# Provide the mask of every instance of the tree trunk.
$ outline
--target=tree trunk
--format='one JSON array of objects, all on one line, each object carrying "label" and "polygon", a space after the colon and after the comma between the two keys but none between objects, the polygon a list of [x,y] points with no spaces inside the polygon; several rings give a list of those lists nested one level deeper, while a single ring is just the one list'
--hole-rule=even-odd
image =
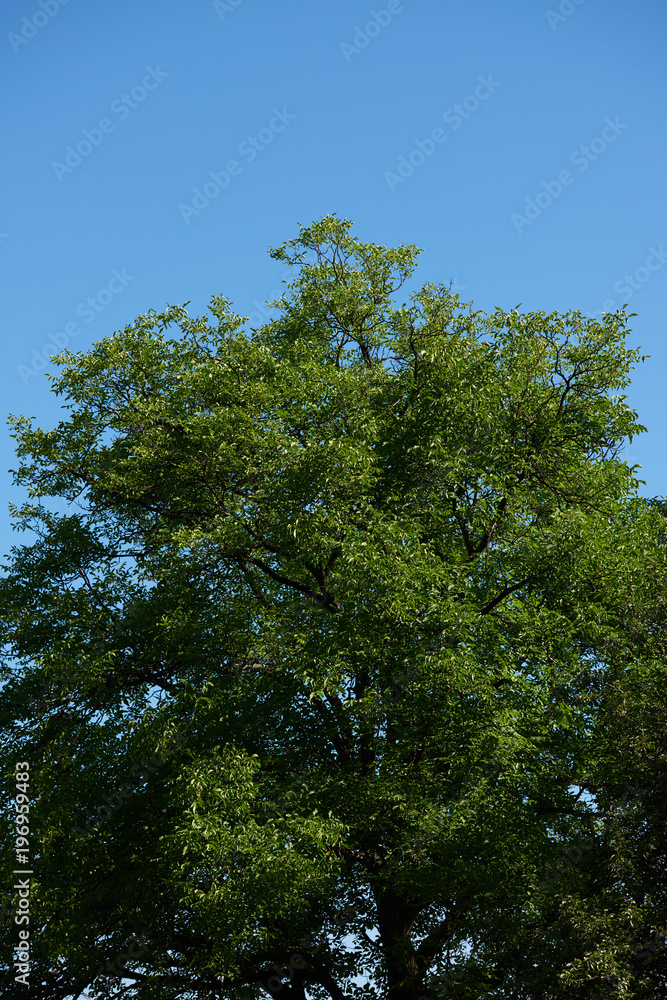
[{"label": "tree trunk", "polygon": [[382,891],[375,895],[377,907],[379,932],[386,964],[388,992],[387,1000],[429,1000],[428,994],[423,987],[423,970],[420,965],[411,941],[411,933],[415,918],[419,910],[391,891]]}]

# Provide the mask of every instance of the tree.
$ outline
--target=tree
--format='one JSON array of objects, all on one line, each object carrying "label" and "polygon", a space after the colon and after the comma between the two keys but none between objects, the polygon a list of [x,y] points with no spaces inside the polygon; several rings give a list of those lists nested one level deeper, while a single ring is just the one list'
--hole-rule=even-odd
[{"label": "tree", "polygon": [[[335,215],[315,223],[271,254],[296,269],[275,319],[249,334],[225,297],[213,297],[208,317],[192,318],[179,305],[147,314],[85,353],[60,355],[54,388],[68,412],[53,431],[13,417],[20,466],[15,479],[29,497],[12,515],[36,540],[14,547],[0,587],[5,655],[1,699],[7,840],[11,849],[15,761],[29,762],[31,797],[31,984],[34,997],[196,997],[334,1000],[353,996],[411,1000],[617,996],[651,996],[663,984],[665,742],[665,506],[639,497],[634,472],[622,459],[622,442],[643,430],[622,394],[640,351],[626,348],[627,316],[472,311],[443,286],[427,285],[399,306],[396,292],[413,272],[418,250],[361,244]],[[16,943],[16,925],[4,925],[4,956]],[[6,850],[9,886],[17,859]]]}]

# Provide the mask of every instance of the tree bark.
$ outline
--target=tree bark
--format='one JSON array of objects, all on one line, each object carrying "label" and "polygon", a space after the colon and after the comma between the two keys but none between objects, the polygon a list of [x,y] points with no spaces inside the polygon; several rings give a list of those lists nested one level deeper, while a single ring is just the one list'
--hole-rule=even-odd
[{"label": "tree bark", "polygon": [[429,1000],[429,995],[423,986],[423,968],[415,952],[411,939],[412,928],[419,909],[390,890],[384,890],[375,894],[378,918],[378,924],[386,965],[388,993],[387,1000]]}]

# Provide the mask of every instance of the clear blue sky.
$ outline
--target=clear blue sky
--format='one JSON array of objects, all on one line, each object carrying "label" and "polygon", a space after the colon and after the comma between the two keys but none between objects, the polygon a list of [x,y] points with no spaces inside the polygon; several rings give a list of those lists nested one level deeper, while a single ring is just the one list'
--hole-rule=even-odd
[{"label": "clear blue sky", "polygon": [[[636,372],[629,398],[650,430],[628,452],[642,466],[648,494],[665,494],[665,309],[667,285],[666,145],[665,140],[667,7],[659,0],[457,0],[397,0],[276,3],[269,0],[117,0],[112,4],[51,0],[6,0],[0,11],[5,138],[0,235],[4,293],[1,322],[3,411],[31,415],[50,427],[61,412],[43,374],[33,374],[56,349],[50,336],[78,351],[151,309],[191,300],[190,311],[203,311],[212,293],[226,293],[246,316],[278,292],[284,269],[266,251],[330,211],[354,220],[359,238],[389,246],[408,241],[423,248],[418,281],[451,281],[478,308],[577,309],[592,314],[627,303],[636,313],[632,343],[653,357]],[[15,495],[7,469],[15,463],[7,430],[0,432],[0,507]],[[14,540],[5,514],[0,519],[0,551]]]}]

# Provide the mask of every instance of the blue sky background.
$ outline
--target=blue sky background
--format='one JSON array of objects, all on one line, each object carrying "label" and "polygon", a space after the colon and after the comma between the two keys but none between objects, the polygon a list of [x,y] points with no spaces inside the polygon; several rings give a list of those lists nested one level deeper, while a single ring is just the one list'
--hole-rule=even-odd
[{"label": "blue sky background", "polygon": [[[191,300],[190,312],[202,312],[213,292],[229,295],[238,311],[260,321],[262,304],[278,292],[285,269],[266,252],[330,211],[354,220],[359,239],[382,244],[414,243],[423,248],[418,281],[449,282],[478,308],[579,309],[592,315],[627,303],[637,314],[631,343],[652,356],[635,374],[629,399],[650,431],[635,441],[627,454],[642,465],[648,495],[666,493],[664,408],[667,209],[664,196],[667,161],[665,140],[667,7],[658,0],[426,0],[275,3],[268,0],[132,0],[103,4],[53,0],[6,0],[0,12],[5,150],[0,215],[0,258],[5,282],[0,316],[2,408],[52,426],[61,413],[42,371],[55,343],[82,350],[149,309]],[[12,441],[0,431],[0,506],[18,497],[8,469],[15,464]],[[196,214],[182,208],[232,160],[235,173]],[[4,513],[0,520],[0,550],[15,541]],[[66,150],[84,141],[80,163]],[[247,140],[253,135],[260,147],[252,159]],[[443,142],[424,144],[435,128]],[[400,162],[407,177],[395,180]]]}]

